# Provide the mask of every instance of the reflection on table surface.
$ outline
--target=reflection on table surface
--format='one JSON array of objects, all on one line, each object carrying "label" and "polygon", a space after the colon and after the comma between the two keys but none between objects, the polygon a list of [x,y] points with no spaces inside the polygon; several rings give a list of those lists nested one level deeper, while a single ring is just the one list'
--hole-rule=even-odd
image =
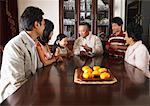
[{"label": "reflection on table surface", "polygon": [[[1,105],[14,106],[24,106],[37,105],[46,106],[44,105],[50,106],[48,105],[55,106],[61,106],[65,105],[72,106],[79,105],[83,106],[84,105],[88,106],[95,105],[115,105],[113,106],[120,105],[136,105],[145,106],[150,104],[150,94],[149,77],[148,79],[149,73],[147,72],[143,72],[135,67],[125,62],[121,59],[117,59],[112,57],[104,56],[99,56],[92,58],[83,58],[76,56],[72,57],[74,58],[65,59],[64,62],[56,63],[50,66],[45,67],[38,70],[38,71],[34,76],[30,78],[28,82],[26,83],[12,95],[5,100]],[[111,69],[110,70],[117,79],[118,82],[114,84],[110,85],[85,85],[75,84],[73,81],[75,68],[82,67],[83,65],[87,65],[91,66],[98,65]]]}]

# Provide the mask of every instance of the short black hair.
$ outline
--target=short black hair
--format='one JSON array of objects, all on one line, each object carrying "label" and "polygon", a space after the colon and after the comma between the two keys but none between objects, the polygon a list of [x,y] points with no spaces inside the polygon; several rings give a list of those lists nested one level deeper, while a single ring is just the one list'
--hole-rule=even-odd
[{"label": "short black hair", "polygon": [[43,18],[42,15],[43,17],[44,13],[41,9],[37,7],[30,6],[26,8],[21,16],[20,23],[22,31],[23,30],[27,31],[31,31],[34,29],[32,29],[34,25],[34,23],[36,20],[39,24],[40,23],[41,26],[41,22]]},{"label": "short black hair", "polygon": [[45,28],[43,32],[43,35],[39,37],[41,38],[37,39],[39,40],[41,44],[45,45],[46,42],[47,44],[49,40],[49,36],[52,31],[53,31],[54,27],[54,26],[53,22],[47,19],[44,19],[45,23]]},{"label": "short black hair", "polygon": [[119,25],[120,27],[123,23],[123,20],[119,17],[115,17],[113,18],[111,23],[115,23]]},{"label": "short black hair", "polygon": [[91,28],[91,27],[89,23],[87,22],[82,22],[78,25],[84,25],[87,26],[90,30]]},{"label": "short black hair", "polygon": [[137,41],[142,40],[142,36],[143,30],[142,26],[136,23],[132,23],[134,22],[128,24],[127,29],[128,37],[130,37],[135,41]]}]

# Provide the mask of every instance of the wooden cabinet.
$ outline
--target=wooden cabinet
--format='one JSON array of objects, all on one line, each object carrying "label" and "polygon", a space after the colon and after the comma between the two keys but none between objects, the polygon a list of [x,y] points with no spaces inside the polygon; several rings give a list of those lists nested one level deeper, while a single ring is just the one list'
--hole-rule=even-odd
[{"label": "wooden cabinet", "polygon": [[18,24],[18,13],[17,0],[0,0],[0,46],[4,47],[7,42],[13,37],[17,35],[19,31]]},{"label": "wooden cabinet", "polygon": [[91,29],[92,33],[98,35],[100,38],[102,33],[106,36],[110,34],[110,20],[112,19],[113,15],[113,6],[113,0],[61,0],[59,1],[60,9],[59,7],[60,15],[59,19],[60,21],[60,33],[62,33],[66,34],[69,38],[70,40],[74,40],[79,36],[78,33],[78,27],[80,22],[84,21],[88,22],[91,26]]}]

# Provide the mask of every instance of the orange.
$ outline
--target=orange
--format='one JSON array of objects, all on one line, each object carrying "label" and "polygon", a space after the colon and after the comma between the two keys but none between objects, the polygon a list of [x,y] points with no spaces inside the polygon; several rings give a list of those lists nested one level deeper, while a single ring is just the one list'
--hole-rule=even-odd
[{"label": "orange", "polygon": [[87,66],[83,66],[82,69],[82,71],[84,71],[88,69],[89,68],[91,67]]},{"label": "orange", "polygon": [[87,79],[91,76],[90,75],[89,73],[83,73],[83,78]]},{"label": "orange", "polygon": [[110,74],[108,72],[104,72],[100,74],[100,78],[102,79],[106,79],[110,78]]},{"label": "orange", "polygon": [[95,70],[92,72],[92,75],[97,76],[99,75],[99,72]]},{"label": "orange", "polygon": [[101,68],[97,70],[101,73],[106,72],[107,72],[107,69],[105,68]]},{"label": "orange", "polygon": [[95,76],[91,74],[90,74],[89,78],[93,78]]},{"label": "orange", "polygon": [[100,69],[100,66],[93,66],[93,69],[94,71]]},{"label": "orange", "polygon": [[86,68],[88,69],[84,70],[84,73],[92,73],[93,70],[90,68]]}]

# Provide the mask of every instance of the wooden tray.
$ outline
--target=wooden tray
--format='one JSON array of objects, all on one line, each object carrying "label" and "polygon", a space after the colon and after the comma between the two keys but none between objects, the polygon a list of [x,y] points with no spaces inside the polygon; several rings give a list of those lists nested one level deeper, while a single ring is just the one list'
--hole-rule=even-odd
[{"label": "wooden tray", "polygon": [[82,77],[83,71],[80,69],[76,69],[74,75],[74,82],[80,84],[112,84],[116,82],[117,82],[117,80],[109,70],[107,71],[110,73],[111,77],[110,78],[105,80],[101,79],[99,78],[101,77],[97,77],[86,79]]}]

